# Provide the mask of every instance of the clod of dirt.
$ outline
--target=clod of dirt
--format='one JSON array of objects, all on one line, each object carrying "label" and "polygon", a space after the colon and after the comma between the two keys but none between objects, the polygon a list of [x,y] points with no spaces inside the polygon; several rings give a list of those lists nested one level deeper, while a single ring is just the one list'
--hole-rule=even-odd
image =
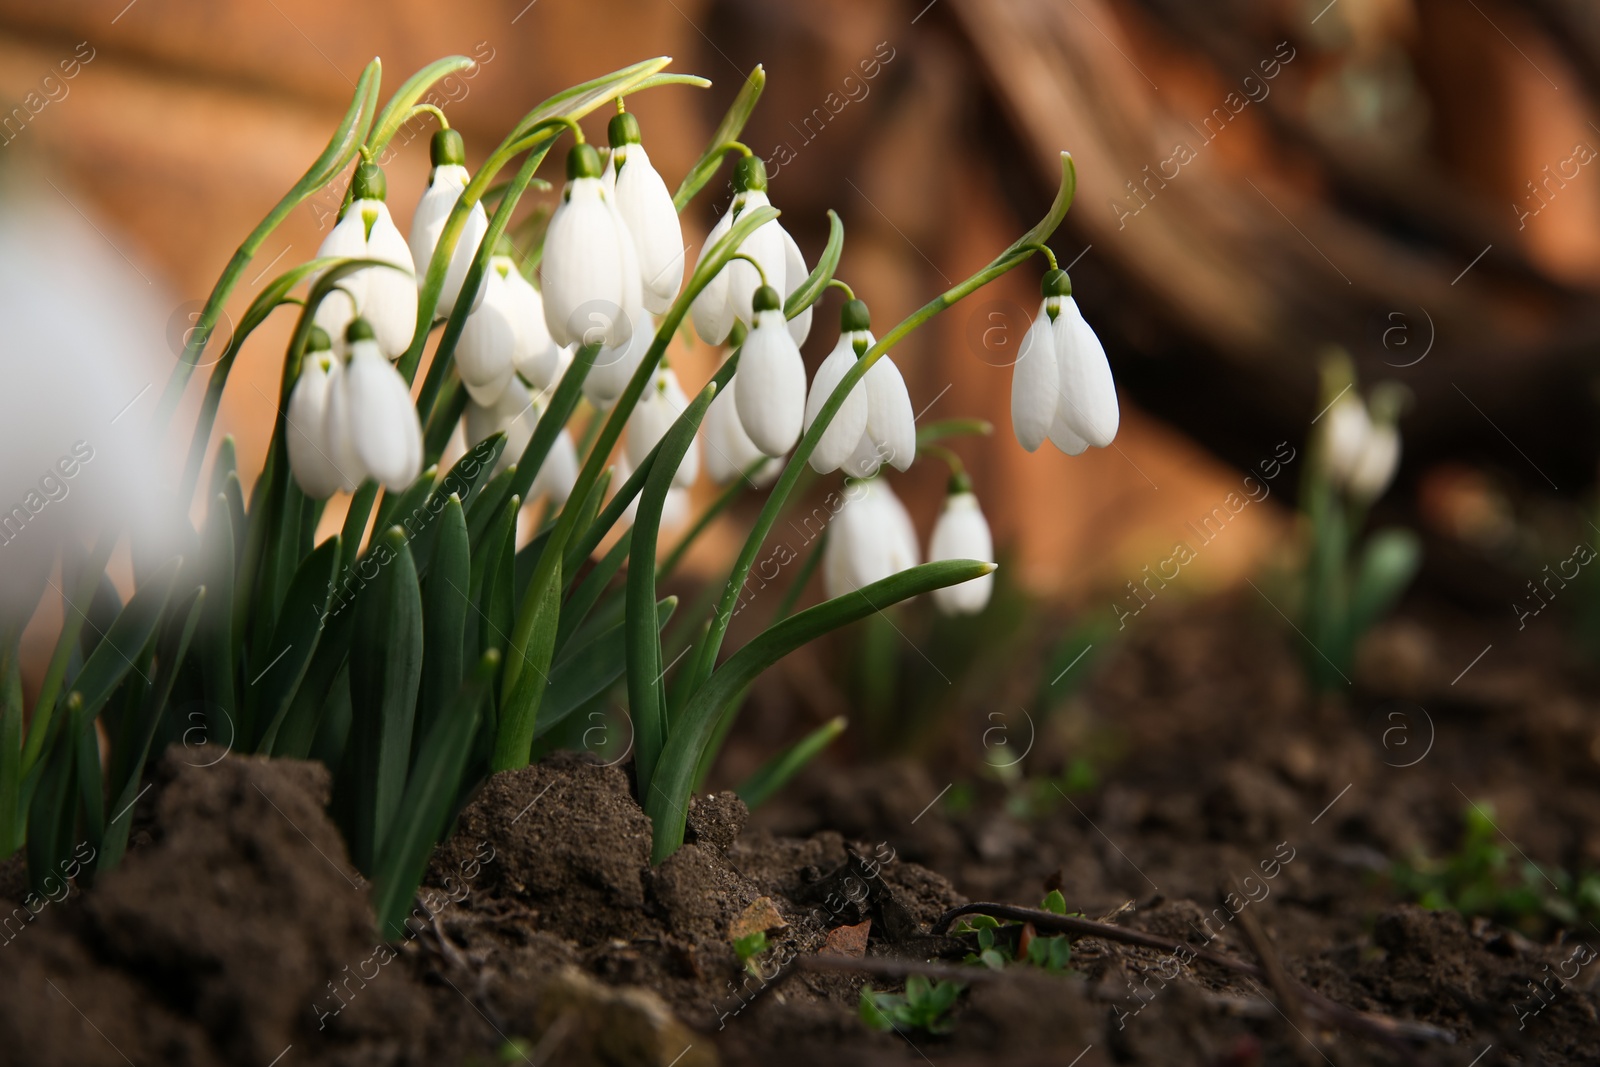
[{"label": "clod of dirt", "polygon": [[719,853],[725,852],[742,831],[749,817],[749,810],[745,803],[735,792],[725,791],[719,793],[695,797],[686,818],[687,838]]},{"label": "clod of dirt", "polygon": [[329,796],[329,774],[320,764],[230,756],[207,768],[189,766],[173,748],[158,767],[157,839],[133,852],[74,908],[54,909],[14,942],[8,994],[0,1000],[0,1045],[27,1064],[164,1063],[168,1064],[269,1063],[291,1044],[321,1043],[326,1049],[359,1038],[370,1055],[384,1056],[415,1045],[427,1023],[427,1004],[409,981],[355,973],[378,945],[367,897],[347,858],[341,838],[323,810]]},{"label": "clod of dirt", "polygon": [[710,1041],[682,1026],[657,994],[637,987],[611,988],[575,968],[567,968],[540,990],[535,1021],[540,1032],[559,1052],[558,1062],[576,1067],[715,1067],[719,1060]]},{"label": "clod of dirt", "polygon": [[541,763],[495,775],[460,815],[456,832],[435,857],[434,867],[454,871],[486,847],[492,848],[495,861],[484,865],[474,892],[488,891],[511,899],[531,910],[539,928],[555,930],[584,947],[639,934],[645,900],[643,873],[649,866],[651,823],[631,796],[625,773],[618,767],[601,765],[583,754],[558,753]]}]

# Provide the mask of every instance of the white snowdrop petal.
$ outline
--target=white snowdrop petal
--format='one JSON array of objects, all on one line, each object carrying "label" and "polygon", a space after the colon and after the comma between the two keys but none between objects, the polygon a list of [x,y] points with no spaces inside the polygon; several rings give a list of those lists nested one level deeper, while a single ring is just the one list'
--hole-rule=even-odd
[{"label": "white snowdrop petal", "polygon": [[[708,344],[719,345],[725,341],[732,328],[734,317],[729,298],[729,272],[725,269],[714,276],[695,298],[691,305],[691,316],[697,335]],[[700,259],[730,230],[733,222],[731,212],[723,215],[708,234],[701,248]]]},{"label": "white snowdrop petal", "polygon": [[1053,333],[1045,307],[1042,302],[1039,312],[1023,339],[1013,369],[1011,410],[1014,433],[1021,445],[1029,452],[1037,450],[1049,433],[1059,402],[1060,374]]},{"label": "white snowdrop petal", "polygon": [[546,322],[542,296],[534,286],[513,268],[505,277],[510,299],[511,316],[515,327],[515,344],[512,352],[515,370],[537,388],[546,389],[554,383],[561,353],[550,334]]},{"label": "white snowdrop petal", "polygon": [[1373,428],[1364,402],[1352,392],[1346,392],[1325,415],[1326,423],[1324,434],[1325,462],[1330,473],[1336,482],[1346,483],[1357,468]]},{"label": "white snowdrop petal", "polygon": [[735,378],[742,383],[737,402],[738,413],[746,434],[761,452],[774,457],[786,454],[798,441],[805,417],[806,381],[803,359],[788,330],[781,311],[763,311],[743,346]]},{"label": "white snowdrop petal", "polygon": [[915,458],[916,446],[916,433],[913,408],[901,372],[886,354],[879,358],[868,371],[863,380],[868,402],[867,432],[881,460],[902,471],[907,470]]},{"label": "white snowdrop petal", "polygon": [[330,384],[324,419],[323,439],[330,458],[340,477],[340,489],[353,492],[369,475],[355,445],[349,384],[348,364],[336,363],[330,370]]},{"label": "white snowdrop petal", "polygon": [[408,387],[399,373],[384,357],[376,342],[360,341],[352,345],[351,359],[345,371],[350,436],[354,449],[367,471],[390,491],[398,491],[410,485],[420,473],[421,430]]},{"label": "white snowdrop petal", "polygon": [[886,528],[886,538],[891,570],[881,578],[917,566],[921,560],[919,543],[910,515],[898,497],[887,484],[875,479]]},{"label": "white snowdrop petal", "polygon": [[373,214],[365,256],[394,264],[396,269],[376,267],[363,269],[365,292],[358,301],[359,313],[371,323],[383,354],[391,359],[399,358],[409,347],[415,332],[417,305],[415,270],[409,246],[393,223],[386,205],[380,202],[362,201],[377,207],[365,209]]},{"label": "white snowdrop petal", "polygon": [[493,405],[500,397],[510,380],[514,369],[513,356],[516,343],[516,328],[513,318],[512,296],[506,280],[497,269],[491,268],[485,281],[483,302],[468,317],[458,341],[454,357],[458,372],[473,401],[481,405]]},{"label": "white snowdrop petal", "polygon": [[1104,349],[1094,331],[1083,318],[1073,298],[1064,297],[1053,329],[1060,375],[1060,413],[1069,428],[1093,447],[1107,447],[1115,437],[1119,422],[1119,410],[1114,381]]},{"label": "white snowdrop petal", "polygon": [[669,489],[664,498],[659,527],[663,530],[676,529],[687,524],[692,514],[691,495],[687,488],[676,486]]},{"label": "white snowdrop petal", "polygon": [[324,352],[306,354],[306,364],[291,394],[286,412],[288,457],[296,482],[307,496],[324,500],[342,487],[343,480],[330,454],[325,436],[325,420],[331,384],[328,366],[336,366],[330,353]]},{"label": "white snowdrop petal", "polygon": [[[713,399],[702,425],[707,472],[715,484],[726,484],[752,468],[764,455],[746,433],[737,406],[739,375],[735,374]],[[768,457],[752,474],[747,475],[757,487],[765,486],[775,479],[782,470],[781,460]]]},{"label": "white snowdrop petal", "polygon": [[616,149],[608,174],[614,174],[615,203],[631,234],[638,259],[645,307],[655,315],[665,314],[681,287],[684,270],[684,250],[680,220],[665,182],[654,168],[643,145],[634,142]]},{"label": "white snowdrop petal", "polygon": [[557,345],[610,340],[624,311],[623,254],[615,214],[604,197],[602,185],[598,178],[581,178],[570,182],[549,223],[540,272],[547,326]]},{"label": "white snowdrop petal", "polygon": [[1048,436],[1050,441],[1062,452],[1071,456],[1080,455],[1090,447],[1089,442],[1077,434],[1067,423],[1063,415],[1064,405],[1056,410],[1051,423]]},{"label": "white snowdrop petal", "polygon": [[[859,382],[851,390],[820,439],[809,460],[813,468],[820,473],[827,473],[837,469],[850,457],[866,428],[868,407],[865,391]],[[819,367],[812,383],[805,410],[804,427],[808,430],[830,396],[857,361],[850,334],[843,334],[834,348]]]},{"label": "white snowdrop petal", "polygon": [[628,332],[628,340],[620,346],[604,346],[597,354],[583,384],[584,395],[597,407],[607,409],[625,389],[652,344],[656,328],[653,320],[640,308],[636,321]]},{"label": "white snowdrop petal", "polygon": [[843,473],[852,478],[862,479],[871,478],[880,471],[885,458],[869,432],[863,432],[854,450],[839,468]]},{"label": "white snowdrop petal", "polygon": [[[994,562],[992,534],[976,498],[970,492],[950,494],[936,524],[929,545],[929,560],[971,559],[986,562]],[[983,610],[991,597],[994,578],[992,573],[955,585],[935,590],[933,595],[936,605],[947,614],[974,614]]]},{"label": "white snowdrop petal", "polygon": [[1374,500],[1387,489],[1397,470],[1400,457],[1401,443],[1398,431],[1393,425],[1379,424],[1373,426],[1367,436],[1364,446],[1349,475],[1349,490],[1358,498],[1365,501]]},{"label": "white snowdrop petal", "polygon": [[[733,317],[749,325],[753,318],[753,299],[756,289],[761,286],[763,272],[767,283],[780,293],[786,293],[786,253],[783,229],[775,219],[759,227],[745,239],[738,251],[755,259],[762,269],[760,273],[751,263],[741,259],[732,261],[722,271],[728,276],[728,300]],[[768,205],[766,194],[752,191],[746,194],[745,210]]]},{"label": "white snowdrop petal", "polygon": [[[425,279],[442,232],[456,203],[469,181],[468,169],[458,164],[447,164],[434,167],[429,186],[424,193],[413,216],[408,242],[419,286]],[[473,205],[458,236],[439,296],[436,312],[438,316],[448,316],[454,307],[467,273],[488,228],[487,216],[481,202]],[[482,301],[481,287],[475,301]]]},{"label": "white snowdrop petal", "polygon": [[[356,315],[355,305],[349,293],[342,288],[335,288],[326,294],[313,317],[313,323],[325,331],[333,343],[333,351],[342,358],[348,352],[345,337],[347,327]],[[352,279],[348,276],[340,281],[341,286]]]},{"label": "white snowdrop petal", "polygon": [[[798,246],[786,229],[780,227],[785,247],[785,287],[782,291],[785,301],[799,288],[809,274],[804,258]],[[812,321],[812,307],[809,306],[788,322],[788,329],[796,345],[803,345],[808,337]]]}]

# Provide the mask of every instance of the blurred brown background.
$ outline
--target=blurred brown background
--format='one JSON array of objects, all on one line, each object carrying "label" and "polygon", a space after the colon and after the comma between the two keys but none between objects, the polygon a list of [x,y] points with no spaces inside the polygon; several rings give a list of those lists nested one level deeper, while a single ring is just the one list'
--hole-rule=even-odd
[{"label": "blurred brown background", "polygon": [[[1457,583],[1494,544],[1482,524],[1547,496],[1589,493],[1596,455],[1594,353],[1600,334],[1600,126],[1600,9],[1584,0],[1218,0],[923,0],[875,4],[692,0],[466,0],[454,4],[118,0],[56,6],[0,1],[0,97],[9,102],[0,169],[51,177],[58,190],[177,314],[205,295],[234,246],[320,150],[367,59],[383,57],[386,94],[417,66],[448,52],[477,56],[478,71],[444,88],[473,162],[529,107],[555,90],[654,54],[714,80],[713,89],[664,88],[632,101],[659,169],[675,184],[751,66],[765,63],[769,86],[744,140],[777,165],[772,197],[810,259],[822,247],[827,207],[843,214],[848,235],[841,273],[873,307],[880,330],[986,261],[1043,212],[1053,189],[1056,151],[1069,148],[1079,164],[1079,200],[1054,244],[1109,352],[1125,401],[1117,445],[1076,458],[1020,451],[1009,431],[1009,361],[1037,304],[1037,269],[1024,269],[943,317],[896,353],[924,419],[980,414],[997,424],[993,440],[962,442],[998,537],[1034,588],[1072,594],[1122,584],[1286,439],[1299,447],[1316,407],[1316,357],[1331,342],[1352,352],[1366,382],[1394,376],[1414,390],[1401,483],[1386,505],[1442,539],[1429,573]],[[238,437],[243,470],[259,469],[288,318],[257,335],[228,388],[222,423]],[[1241,575],[1283,538],[1286,512],[1254,507],[1198,566],[1200,587]],[[327,210],[304,206],[277,232],[246,279],[314,254]],[[418,136],[389,169],[390,199],[403,230],[427,175],[425,137]],[[903,482],[925,532],[936,509],[943,473],[922,463]],[[721,206],[713,185],[686,223],[696,245]],[[807,350],[818,358],[834,338],[830,303]],[[731,550],[732,528],[703,545],[702,565]],[[713,355],[700,352],[687,385],[709,376]],[[1287,502],[1296,473],[1274,485],[1276,502]]]}]

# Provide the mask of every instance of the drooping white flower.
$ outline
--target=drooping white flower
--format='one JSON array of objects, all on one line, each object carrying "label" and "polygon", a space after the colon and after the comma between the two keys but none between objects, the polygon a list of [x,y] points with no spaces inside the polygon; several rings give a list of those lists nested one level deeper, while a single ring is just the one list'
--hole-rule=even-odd
[{"label": "drooping white flower", "polygon": [[869,478],[876,474],[885,462],[903,471],[909,468],[915,457],[916,447],[915,415],[903,377],[888,355],[884,353],[868,370],[861,383],[866,392],[868,413],[865,427],[851,455],[842,465],[846,474],[856,478]]},{"label": "drooping white flower", "polygon": [[[841,334],[834,348],[823,361],[813,379],[805,407],[804,428],[808,431],[829,398],[860,357],[875,341],[869,329],[869,318],[865,304],[855,299],[846,303],[841,314]],[[851,390],[825,430],[809,458],[810,465],[819,473],[827,473],[838,469],[851,458],[866,431],[869,414],[869,401],[864,382],[859,382]]]},{"label": "drooping white flower", "polygon": [[417,307],[416,271],[409,245],[394,224],[385,201],[386,183],[381,169],[370,163],[361,163],[352,179],[354,199],[318,249],[318,257],[364,258],[382,261],[394,267],[365,267],[339,278],[338,286],[348,294],[348,300],[333,292],[319,307],[314,321],[333,338],[344,338],[349,324],[358,316],[368,321],[384,356],[395,360],[409,348],[415,331]]},{"label": "drooping white flower", "polygon": [[[800,251],[776,218],[757,228],[740,246],[738,251],[759,263],[761,269],[739,258],[728,263],[695,298],[691,311],[696,331],[708,344],[723,344],[737,320],[752,325],[752,302],[756,290],[765,282],[786,298],[804,281],[807,272]],[[765,165],[757,156],[746,156],[739,161],[734,176],[735,196],[729,209],[708,234],[701,251],[702,260],[746,210],[769,206]],[[788,324],[796,345],[804,342],[810,327],[809,309]]]},{"label": "drooping white flower", "polygon": [[1325,415],[1326,423],[1323,428],[1324,464],[1329,474],[1337,484],[1347,484],[1360,461],[1373,427],[1365,404],[1353,389],[1344,393],[1334,402]]},{"label": "drooping white flower", "polygon": [[[457,202],[471,179],[465,165],[464,145],[459,131],[445,128],[434,133],[430,147],[432,169],[428,186],[420,200],[413,216],[408,242],[420,287],[424,282],[442,232]],[[450,259],[438,300],[436,315],[447,316],[451,313],[471,265],[488,228],[488,220],[482,203],[474,203],[463,224]],[[474,310],[485,294],[481,287],[474,297]]]},{"label": "drooping white flower", "polygon": [[608,409],[624,390],[653,343],[656,327],[654,318],[641,308],[636,311],[635,319],[626,341],[617,346],[606,345],[600,349],[583,383],[584,396],[599,409]]},{"label": "drooping white flower", "polygon": [[553,507],[559,507],[565,504],[575,485],[579,470],[576,446],[568,430],[564,427],[554,440],[529,489],[528,498],[530,502],[541,497],[548,497]]},{"label": "drooping white flower", "polygon": [[563,367],[562,361],[563,349],[554,342],[547,325],[542,295],[518,270],[512,269],[504,275],[516,330],[516,342],[513,352],[513,361],[516,371],[537,390],[547,389],[553,385]]},{"label": "drooping white flower", "polygon": [[508,276],[520,277],[511,258],[498,255],[491,257],[484,281],[482,302],[468,316],[458,340],[454,357],[457,370],[473,402],[486,406],[493,405],[505,391],[514,373],[518,334],[517,309]]},{"label": "drooping white flower", "polygon": [[[969,559],[992,563],[994,551],[990,528],[964,474],[952,479],[951,489],[930,540],[929,560]],[[975,614],[983,610],[991,596],[994,579],[991,573],[958,584],[934,590],[933,596],[936,606],[947,615]]]},{"label": "drooping white flower", "polygon": [[[656,372],[628,419],[624,447],[624,453],[631,469],[636,471],[688,405],[688,400],[678,381],[676,374],[668,366],[662,365]],[[673,485],[686,488],[693,484],[699,470],[699,443],[697,438],[690,445],[673,476]]]},{"label": "drooping white flower", "polygon": [[636,311],[642,304],[642,284],[633,239],[601,177],[603,170],[599,155],[590,144],[578,144],[569,152],[567,168],[568,180],[548,227],[540,270],[546,323],[557,345],[592,343],[619,346],[628,340]]},{"label": "drooping white flower", "polygon": [[787,454],[798,441],[806,415],[806,379],[804,363],[798,347],[787,328],[776,289],[762,285],[754,296],[754,324],[742,346],[736,378],[742,386],[737,392],[737,411],[745,433],[761,452],[773,458]]},{"label": "drooping white flower", "polygon": [[302,492],[313,499],[325,499],[344,486],[346,481],[337,467],[325,431],[325,421],[331,392],[337,389],[343,366],[331,349],[331,340],[321,328],[313,326],[306,345],[301,373],[291,394],[286,413],[287,432],[286,443],[291,470]]},{"label": "drooping white flower", "polygon": [[1068,455],[1078,455],[1089,447],[1106,447],[1112,443],[1119,425],[1119,408],[1113,379],[1102,345],[1072,298],[1070,282],[1064,270],[1050,270],[1043,278],[1040,310],[1022,342],[1013,370],[1011,409],[1014,431],[1021,446],[1034,452],[1046,438]]},{"label": "drooping white flower", "polygon": [[[345,488],[353,488],[368,476],[375,479],[390,492],[407,488],[421,472],[423,442],[420,423],[406,381],[381,352],[373,327],[363,318],[357,318],[348,327],[346,339],[350,357],[329,397],[324,426],[334,463],[346,480]],[[352,461],[361,474],[351,482]]]},{"label": "drooping white flower", "polygon": [[1058,405],[1060,378],[1051,323],[1048,311],[1051,298],[1047,297],[1041,303],[1038,314],[1023,338],[1013,369],[1011,408],[1014,433],[1022,447],[1030,452],[1036,451],[1048,436]]},{"label": "drooping white flower", "polygon": [[1358,459],[1350,473],[1348,483],[1350,493],[1360,502],[1367,503],[1377,499],[1389,486],[1397,472],[1401,451],[1401,443],[1397,427],[1391,422],[1378,422],[1373,425]]},{"label": "drooping white flower", "polygon": [[635,246],[642,281],[644,306],[655,316],[668,311],[681,286],[684,269],[684,245],[679,217],[667,185],[654,168],[640,140],[639,124],[633,113],[620,113],[610,121],[609,138],[612,150],[605,174],[606,182],[614,191],[616,208],[626,224]]},{"label": "drooping white flower", "polygon": [[712,400],[702,425],[707,472],[715,484],[726,484],[744,473],[756,487],[765,486],[777,478],[784,466],[780,459],[767,457],[746,433],[737,408],[739,377],[737,372]]},{"label": "drooping white flower", "polygon": [[844,502],[830,524],[823,560],[824,589],[829,598],[840,596],[918,565],[920,554],[914,528],[903,504],[881,478],[847,482]]}]

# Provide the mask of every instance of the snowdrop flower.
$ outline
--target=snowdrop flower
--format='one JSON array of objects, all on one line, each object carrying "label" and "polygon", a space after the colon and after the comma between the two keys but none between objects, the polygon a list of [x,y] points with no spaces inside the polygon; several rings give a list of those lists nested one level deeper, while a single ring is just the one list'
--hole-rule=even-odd
[{"label": "snowdrop flower", "polygon": [[780,459],[767,457],[746,433],[737,408],[739,377],[737,372],[712,400],[702,425],[706,451],[705,456],[708,474],[716,484],[723,485],[751,469],[759,461],[765,460],[748,476],[753,485],[759,488],[771,483],[781,472],[783,465]]},{"label": "snowdrop flower", "polygon": [[753,296],[754,325],[743,342],[736,379],[742,383],[735,405],[746,436],[763,453],[774,458],[788,453],[799,439],[806,416],[806,372],[799,348],[787,329],[778,292],[770,286],[760,286]]},{"label": "snowdrop flower", "polygon": [[540,272],[547,325],[557,346],[592,342],[618,347],[629,339],[638,308],[642,305],[641,279],[634,241],[602,179],[603,168],[597,151],[589,144],[578,144],[571,149],[567,163],[568,180],[548,227]]},{"label": "snowdrop flower", "polygon": [[331,383],[324,419],[324,431],[329,455],[345,480],[343,487],[350,490],[370,476],[392,492],[411,486],[421,472],[423,446],[420,422],[406,381],[381,352],[374,327],[364,318],[357,318],[348,326],[346,340],[350,358],[335,382]]},{"label": "snowdrop flower", "polygon": [[353,201],[320,246],[317,257],[366,258],[394,264],[390,267],[365,267],[342,277],[337,284],[348,296],[333,293],[319,306],[314,321],[332,337],[344,338],[351,323],[358,316],[367,321],[384,356],[395,360],[412,344],[417,310],[417,289],[412,251],[394,224],[385,201],[386,183],[382,170],[373,163],[360,163],[352,180]]},{"label": "snowdrop flower", "polygon": [[288,455],[292,473],[302,492],[314,499],[325,499],[344,486],[346,481],[335,464],[324,429],[330,394],[339,387],[343,366],[333,352],[330,337],[319,327],[313,326],[309,333],[300,376],[291,394],[286,414]]},{"label": "snowdrop flower", "polygon": [[[761,270],[743,260],[730,261],[695,298],[691,308],[694,327],[703,340],[714,345],[723,344],[737,320],[751,326],[753,297],[764,280],[786,299],[808,276],[803,257],[784,227],[775,219],[757,228],[741,245],[738,251],[756,260]],[[729,210],[710,231],[701,249],[701,259],[730,230],[745,209],[769,206],[765,165],[757,156],[745,156],[738,162],[733,179],[735,195]],[[810,309],[787,323],[796,345],[803,344],[809,331]]]},{"label": "snowdrop flower", "polygon": [[684,245],[679,217],[666,183],[655,170],[641,142],[639,123],[632,113],[623,112],[612,118],[608,132],[612,151],[605,173],[606,184],[613,192],[616,209],[626,224],[634,244],[641,275],[643,304],[654,315],[664,314],[670,307],[681,286],[684,269]]},{"label": "snowdrop flower", "polygon": [[1023,340],[1013,372],[1012,395],[1013,428],[1020,444],[1031,453],[1047,438],[1066,454],[1077,455],[1089,447],[1106,447],[1113,441],[1120,421],[1115,386],[1104,349],[1072,298],[1070,281],[1063,270],[1047,271],[1042,282],[1043,298],[1038,315]]},{"label": "snowdrop flower", "polygon": [[1359,457],[1348,477],[1349,492],[1360,502],[1369,503],[1382,495],[1394,478],[1400,458],[1401,444],[1397,427],[1391,421],[1373,424]]},{"label": "snowdrop flower", "polygon": [[[408,241],[420,288],[424,281],[446,222],[470,179],[465,163],[464,145],[460,133],[452,129],[441,129],[434,134],[430,146],[430,156],[433,167],[428,185],[414,213]],[[488,227],[488,220],[483,205],[479,202],[473,205],[462,227],[450,259],[436,308],[436,315],[449,316]],[[474,298],[474,310],[485,295],[481,286]]]},{"label": "snowdrop flower", "polygon": [[[637,469],[689,404],[673,370],[663,364],[656,373],[628,419],[624,453],[631,470]],[[685,489],[694,483],[699,467],[699,442],[694,440],[673,475],[673,485]]]},{"label": "snowdrop flower", "polygon": [[[826,402],[858,359],[875,341],[869,329],[870,321],[866,305],[858,300],[849,300],[841,311],[841,334],[834,348],[823,361],[813,379],[804,414],[804,428],[808,431]],[[809,459],[811,466],[819,473],[827,473],[838,469],[851,459],[867,429],[870,407],[866,388],[859,382],[850,391],[822,435]]]},{"label": "snowdrop flower", "polygon": [[624,390],[653,343],[656,327],[655,320],[641,308],[637,312],[633,325],[626,340],[618,346],[606,345],[598,352],[582,387],[586,398],[599,409],[608,409]]},{"label": "snowdrop flower", "polygon": [[1351,389],[1336,400],[1326,414],[1327,423],[1323,429],[1324,463],[1329,474],[1337,484],[1347,484],[1360,462],[1373,426],[1365,404]]},{"label": "snowdrop flower", "polygon": [[569,353],[563,358],[563,349],[555,343],[548,328],[542,296],[529,280],[513,267],[502,275],[507,285],[512,320],[516,328],[515,343],[512,354],[515,370],[537,390],[548,389],[555,383],[571,358]]},{"label": "snowdrop flower", "polygon": [[903,504],[881,478],[847,482],[844,503],[830,524],[823,560],[824,588],[828,598],[841,596],[917,565],[919,561],[919,550],[914,528]]},{"label": "snowdrop flower", "polygon": [[[993,562],[994,549],[990,528],[965,474],[957,474],[952,478],[943,510],[935,526],[929,545],[929,561],[963,559]],[[994,581],[993,574],[989,573],[967,581],[935,590],[933,596],[936,606],[947,615],[974,614],[981,612],[989,601]]]},{"label": "snowdrop flower", "polygon": [[[907,470],[915,458],[916,446],[915,416],[902,374],[886,353],[869,368],[861,383],[867,398],[867,418],[865,427],[851,455],[841,466],[847,475],[857,478],[871,478],[886,461],[901,471]],[[868,333],[868,345],[872,336]]]},{"label": "snowdrop flower", "polygon": [[[496,402],[486,406],[469,401],[464,414],[465,437],[469,448],[498,431],[506,434],[506,442],[493,473],[497,474],[520,460],[545,410],[543,398],[531,392],[514,376]],[[578,472],[576,448],[569,431],[565,427],[557,436],[526,494],[526,503],[530,503],[547,494],[555,506],[563,504],[574,486]]]}]

